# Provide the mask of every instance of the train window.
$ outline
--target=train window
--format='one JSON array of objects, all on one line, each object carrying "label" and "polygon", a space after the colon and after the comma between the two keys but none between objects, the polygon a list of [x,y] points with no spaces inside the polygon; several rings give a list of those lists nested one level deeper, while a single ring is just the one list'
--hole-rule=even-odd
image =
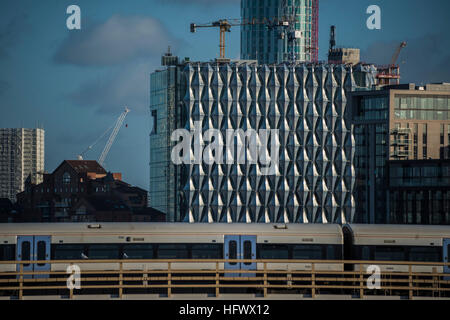
[{"label": "train window", "polygon": [[328,245],[327,248],[327,259],[330,260],[338,260],[342,259],[342,251],[341,246],[337,245]]},{"label": "train window", "polygon": [[88,248],[88,255],[89,259],[119,259],[119,245],[115,244],[91,244]]},{"label": "train window", "polygon": [[[37,260],[39,261],[46,260],[46,242],[44,241],[38,241],[37,246]],[[38,266],[42,266],[46,264],[44,263],[39,263]]]},{"label": "train window", "polygon": [[371,251],[369,246],[362,246],[361,251],[360,259],[364,261],[364,260],[368,261],[366,260],[371,260],[370,254],[370,250]]},{"label": "train window", "polygon": [[154,245],[150,244],[134,244],[130,245],[124,245],[123,250],[123,254],[125,258],[130,259],[153,259],[154,257],[153,251],[154,247]]},{"label": "train window", "polygon": [[6,245],[0,245],[0,261],[11,261],[15,260],[15,245],[13,244],[8,244]]},{"label": "train window", "polygon": [[[237,259],[237,242],[234,240],[230,241],[229,242],[229,259]],[[230,262],[230,265],[236,265],[237,262]]]},{"label": "train window", "polygon": [[188,250],[187,245],[183,244],[159,244],[158,247],[158,258],[161,259],[187,259],[188,257]]},{"label": "train window", "polygon": [[259,245],[258,246],[258,258],[261,259],[288,259],[289,257],[289,253],[288,246],[283,244],[261,244]]},{"label": "train window", "polygon": [[[243,259],[252,259],[252,242],[248,240],[245,240],[243,246]],[[250,262],[244,262],[245,265],[249,265],[252,263]]]},{"label": "train window", "polygon": [[[24,261],[31,260],[31,246],[29,241],[23,241],[21,245],[21,260]],[[24,264],[24,266],[28,266],[30,264]]]},{"label": "train window", "polygon": [[291,258],[296,259],[315,260],[319,260],[323,259],[322,246],[320,245],[295,245],[294,244],[292,253],[293,257]]},{"label": "train window", "polygon": [[399,246],[376,246],[375,249],[374,260],[381,261],[405,261],[405,255],[404,248]]},{"label": "train window", "polygon": [[412,261],[433,262],[437,262],[441,261],[440,247],[410,247],[409,250],[409,260]]},{"label": "train window", "polygon": [[221,259],[222,257],[222,246],[218,244],[193,244],[191,248],[192,252],[192,258],[195,259]]},{"label": "train window", "polygon": [[84,252],[84,246],[79,244],[56,244],[51,246],[53,246],[53,259],[56,260],[77,260],[82,259],[82,255]]}]

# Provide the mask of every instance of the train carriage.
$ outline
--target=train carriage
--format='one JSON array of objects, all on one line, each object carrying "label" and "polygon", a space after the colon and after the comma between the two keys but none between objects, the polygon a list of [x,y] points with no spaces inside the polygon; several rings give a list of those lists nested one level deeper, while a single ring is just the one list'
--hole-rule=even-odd
[{"label": "train carriage", "polygon": [[[343,226],[344,242],[344,260],[382,261],[438,262],[436,263],[448,262],[448,251],[450,244],[450,226],[410,225],[378,225],[348,224]],[[450,272],[449,268],[440,266],[417,266],[412,265],[412,272]],[[381,271],[388,272],[409,272],[409,265],[392,265],[386,264],[380,266]],[[351,270],[355,267],[351,265]],[[368,266],[363,266],[364,270]]]},{"label": "train carriage", "polygon": [[[0,224],[0,260],[78,260],[82,259],[101,260],[123,260],[123,270],[167,270],[168,266],[166,262],[150,263],[138,262],[126,263],[127,259],[137,260],[144,259],[269,259],[285,260],[286,262],[268,263],[266,267],[270,270],[311,270],[311,263],[293,263],[288,260],[341,260],[343,251],[343,235],[340,225],[308,224],[232,224],[218,223],[214,224],[150,223],[24,223],[20,224]],[[226,273],[230,276],[252,276],[251,270],[260,270],[265,266],[256,262],[230,262],[220,263],[219,268],[227,270],[247,270],[247,273]],[[25,271],[65,271],[68,266],[64,262],[50,264],[31,264],[23,266]],[[216,269],[216,262],[191,263],[171,262],[171,269]],[[79,263],[81,270],[118,270],[119,263]],[[317,270],[342,270],[344,265],[337,263],[322,263],[317,265]],[[14,271],[17,267],[13,265],[0,265],[0,271]]]}]

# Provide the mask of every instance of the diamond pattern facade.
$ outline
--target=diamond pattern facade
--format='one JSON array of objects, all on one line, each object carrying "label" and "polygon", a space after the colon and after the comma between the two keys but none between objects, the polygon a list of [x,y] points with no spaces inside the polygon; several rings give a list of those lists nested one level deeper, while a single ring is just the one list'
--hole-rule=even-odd
[{"label": "diamond pattern facade", "polygon": [[187,63],[182,71],[185,78],[185,94],[182,100],[186,115],[185,129],[193,130],[195,121],[201,121],[203,132],[211,128],[219,129],[224,137],[226,129],[279,129],[280,148],[278,170],[274,175],[261,175],[260,164],[193,164],[183,165],[185,173],[181,194],[182,221],[194,222],[225,222],[342,223],[353,221],[355,206],[353,195],[355,180],[353,161],[355,144],[351,126],[351,111],[347,105],[347,95],[350,91],[370,87],[374,82],[374,74],[371,66],[319,65],[308,64],[288,65],[258,65],[254,63],[237,62],[228,64],[206,63]]}]

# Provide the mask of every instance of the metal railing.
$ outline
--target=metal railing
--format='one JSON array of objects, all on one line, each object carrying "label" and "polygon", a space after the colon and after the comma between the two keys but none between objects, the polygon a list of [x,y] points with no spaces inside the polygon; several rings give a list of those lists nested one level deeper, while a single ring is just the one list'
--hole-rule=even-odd
[{"label": "metal railing", "polygon": [[[122,298],[124,293],[136,293],[132,290],[143,289],[164,291],[169,298],[177,290],[182,290],[177,293],[189,293],[194,289],[212,293],[217,297],[229,289],[247,291],[251,289],[260,292],[264,298],[271,293],[299,294],[303,293],[315,298],[317,294],[356,295],[360,298],[377,295],[387,296],[426,297],[450,297],[450,274],[436,271],[450,265],[449,263],[414,262],[314,260],[244,260],[188,259],[166,260],[161,259],[143,260],[124,259],[120,260],[77,260],[37,261],[0,261],[0,268],[6,265],[16,265],[18,270],[0,272],[0,296],[8,296],[12,298],[23,299],[25,293],[40,296],[57,294],[72,299],[74,295],[97,294],[109,289],[108,293]],[[85,269],[80,272],[81,289],[68,286],[69,273],[61,268],[70,265],[81,265]],[[374,265],[382,269],[404,268],[400,271],[380,271],[379,276],[379,287],[375,289],[367,284],[374,279],[374,274],[366,268]],[[223,268],[224,263],[257,263],[259,270],[232,270]],[[48,264],[54,266],[59,265],[59,271],[24,271],[24,265]],[[168,267],[160,269],[144,268],[144,265],[150,266],[156,264],[164,264]],[[129,264],[138,264],[142,266],[142,270],[133,269]],[[216,268],[205,269],[202,263],[206,263]],[[93,267],[101,265],[105,268],[100,270]],[[351,266],[351,271],[345,270],[344,266]],[[199,264],[198,268],[191,269],[193,264]],[[185,264],[189,264],[188,268],[180,268]],[[295,267],[302,270],[288,270]],[[327,270],[332,266],[337,270]],[[413,270],[423,268],[420,272]],[[110,264],[116,265],[113,269]],[[238,274],[242,276],[232,276]]]}]

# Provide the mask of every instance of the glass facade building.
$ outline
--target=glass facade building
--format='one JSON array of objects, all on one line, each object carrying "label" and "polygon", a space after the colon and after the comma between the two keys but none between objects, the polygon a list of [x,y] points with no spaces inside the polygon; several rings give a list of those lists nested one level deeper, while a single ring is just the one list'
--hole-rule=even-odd
[{"label": "glass facade building", "polygon": [[[258,60],[259,63],[264,64],[280,63],[288,60],[292,48],[295,54],[295,60],[301,62],[317,61],[318,23],[318,0],[241,0],[241,16],[244,21],[257,21],[258,23],[250,25],[245,25],[241,26],[241,59],[248,60]],[[281,21],[286,14],[295,14],[295,30],[296,38],[292,47],[287,45],[288,34],[286,34],[282,40],[281,34],[284,30],[281,27],[277,28],[268,28],[268,24],[262,22],[272,22]]]},{"label": "glass facade building", "polygon": [[450,94],[450,84],[435,84],[419,87],[411,84],[407,85],[389,86],[376,91],[352,93],[353,122],[356,147],[355,152],[355,163],[356,185],[355,191],[356,209],[356,222],[363,223],[390,223],[393,218],[389,192],[386,188],[389,183],[388,161],[403,160],[443,159],[449,156],[450,126],[450,106],[449,102]]},{"label": "glass facade building", "polygon": [[150,79],[150,126],[151,130],[150,135],[150,174],[149,197],[149,203],[151,207],[165,213],[167,221],[179,221],[179,214],[177,196],[177,169],[170,160],[170,156],[171,150],[174,144],[170,139],[170,135],[176,127],[178,114],[176,108],[178,81],[178,71],[176,66],[168,66],[165,70],[157,71],[151,74]]},{"label": "glass facade building", "polygon": [[409,160],[407,161],[389,161],[389,186],[390,208],[390,222],[397,224],[423,224],[450,225],[450,160]]},{"label": "glass facade building", "polygon": [[[368,90],[375,82],[375,76],[370,66],[329,65],[325,64],[265,65],[242,61],[228,63],[212,62],[184,62],[176,66],[176,76],[173,78],[168,70],[152,75],[152,101],[151,112],[157,111],[156,130],[151,136],[151,206],[162,211],[164,207],[176,210],[170,221],[201,222],[216,222],[343,223],[353,221],[355,210],[353,192],[355,184],[353,160],[354,154],[354,142],[351,126],[351,109],[347,106],[350,92],[356,90]],[[266,176],[261,173],[266,166],[261,163],[236,163],[208,164],[203,161],[173,166],[170,157],[170,128],[183,128],[191,132],[196,129],[195,123],[200,123],[202,135],[209,129],[217,129],[225,138],[227,130],[245,130],[279,129],[279,161],[276,172]],[[162,77],[176,79],[175,102],[170,102],[170,95],[163,87],[170,87],[174,82],[156,82]],[[193,143],[190,152],[192,158],[196,151]],[[176,114],[171,118],[165,114],[168,107],[170,114]],[[162,95],[162,100],[156,99],[159,91]]]}]

